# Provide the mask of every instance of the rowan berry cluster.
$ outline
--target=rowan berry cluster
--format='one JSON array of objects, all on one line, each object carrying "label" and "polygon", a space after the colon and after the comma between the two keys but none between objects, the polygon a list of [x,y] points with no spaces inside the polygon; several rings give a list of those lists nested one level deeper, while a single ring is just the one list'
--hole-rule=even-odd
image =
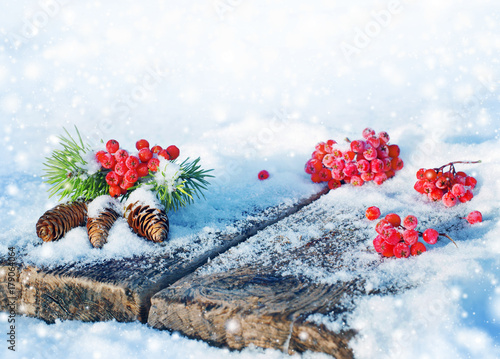
[{"label": "rowan berry cluster", "polygon": [[339,187],[344,183],[349,183],[355,186],[361,186],[366,182],[372,181],[379,185],[395,175],[395,172],[401,170],[404,164],[399,156],[400,150],[396,144],[389,145],[390,138],[388,132],[381,132],[377,134],[372,128],[367,128],[362,131],[363,139],[352,141],[345,139],[349,144],[348,148],[343,148],[334,140],[329,140],[326,142],[321,142],[317,144],[310,160],[305,164],[305,172],[311,175],[311,180],[316,183],[327,182],[330,189],[335,189]]},{"label": "rowan berry cluster", "polygon": [[480,161],[471,162],[455,161],[437,168],[426,169],[424,168],[419,169],[416,174],[417,180],[414,186],[416,191],[425,195],[432,201],[442,201],[446,207],[452,207],[461,202],[463,203],[469,201],[473,198],[473,191],[478,181],[473,177],[468,175],[462,171],[457,172],[454,165],[458,163],[479,163]]},{"label": "rowan berry cluster", "polygon": [[159,156],[172,161],[179,156],[180,151],[174,144],[164,149],[160,146],[156,145],[150,148],[148,140],[142,139],[136,142],[137,153],[130,155],[128,151],[121,149],[119,144],[116,140],[112,139],[106,143],[106,151],[102,150],[96,153],[96,160],[100,163],[102,168],[109,171],[106,175],[105,179],[109,187],[109,194],[113,197],[117,197],[126,193],[131,188],[132,188],[139,179],[157,171],[160,163]]},{"label": "rowan berry cluster", "polygon": [[[389,213],[375,225],[375,230],[378,234],[372,242],[376,251],[385,257],[408,258],[410,255],[415,256],[421,254],[427,250],[425,244],[419,241],[419,238],[422,237],[423,241],[431,245],[437,243],[439,236],[444,236],[454,242],[446,233],[440,233],[433,228],[429,228],[422,232],[416,230],[418,223],[417,217],[413,215],[406,216],[402,221],[400,216],[395,213]],[[377,207],[373,206],[367,209],[365,215],[370,220],[375,220],[379,218],[381,212]]]}]

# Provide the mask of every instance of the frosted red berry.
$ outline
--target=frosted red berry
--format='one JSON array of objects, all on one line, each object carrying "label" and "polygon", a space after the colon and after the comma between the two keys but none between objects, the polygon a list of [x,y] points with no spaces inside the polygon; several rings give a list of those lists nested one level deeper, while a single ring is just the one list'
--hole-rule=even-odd
[{"label": "frosted red berry", "polygon": [[385,218],[392,226],[397,227],[401,225],[401,219],[399,215],[395,213],[390,213],[386,215]]},{"label": "frosted red berry", "polygon": [[448,192],[443,195],[442,200],[443,202],[446,207],[451,207],[455,206],[458,202],[458,201],[457,197],[450,192]]},{"label": "frosted red berry", "polygon": [[146,163],[151,159],[153,158],[153,153],[149,148],[143,147],[145,148],[141,148],[138,153],[138,158],[139,158],[141,162]]},{"label": "frosted red berry", "polygon": [[139,177],[144,177],[148,175],[149,174],[149,170],[148,165],[147,163],[140,163],[136,169],[137,173]]},{"label": "frosted red berry", "polygon": [[403,222],[403,226],[407,229],[414,229],[416,228],[418,224],[418,220],[416,216],[412,215],[408,215],[404,218]]},{"label": "frosted red berry", "polygon": [[365,128],[362,132],[362,136],[366,139],[367,139],[371,136],[373,136],[375,135],[375,131],[371,128]]},{"label": "frosted red berry", "polygon": [[416,256],[421,254],[425,252],[427,250],[424,244],[420,242],[417,242],[410,247],[410,252],[412,256]]},{"label": "frosted red berry", "polygon": [[117,162],[121,162],[126,161],[129,155],[127,151],[123,149],[120,149],[116,151],[114,155]]},{"label": "frosted red berry", "polygon": [[400,154],[400,149],[398,145],[394,144],[390,145],[389,146],[389,156],[393,158],[398,157]]},{"label": "frosted red berry", "polygon": [[417,231],[413,229],[405,229],[407,230],[403,231],[403,238],[404,242],[408,244],[408,245],[412,245],[416,243],[418,241],[419,235],[418,231]]},{"label": "frosted red berry", "polygon": [[148,141],[144,139],[141,139],[136,142],[136,149],[139,150],[143,148],[149,148],[149,143]]},{"label": "frosted red berry", "polygon": [[114,170],[118,175],[122,176],[126,175],[124,174],[130,169],[126,166],[125,162],[119,162],[115,164]]},{"label": "frosted red berry", "polygon": [[106,149],[109,153],[114,154],[119,148],[119,144],[117,140],[111,139],[106,144]]},{"label": "frosted red berry", "polygon": [[172,146],[168,146],[166,150],[170,157],[169,160],[174,160],[178,158],[180,153],[180,151],[178,147],[174,145],[170,145]]},{"label": "frosted red berry", "polygon": [[433,244],[437,243],[437,242],[439,235],[439,234],[435,229],[429,228],[424,231],[422,235],[424,241],[428,243],[433,245]]},{"label": "frosted red berry", "polygon": [[161,146],[157,145],[156,145],[151,148],[151,152],[158,154],[163,148]]},{"label": "frosted red berry", "polygon": [[109,188],[109,194],[111,197],[115,197],[115,198],[121,195],[122,193],[122,192],[121,188],[117,185],[111,185]]},{"label": "frosted red berry", "polygon": [[371,221],[378,219],[380,217],[381,213],[379,208],[375,206],[371,206],[366,209],[365,214],[366,218]]},{"label": "frosted red berry", "polygon": [[111,169],[115,166],[116,162],[115,158],[109,153],[108,153],[104,155],[103,154],[101,163],[103,167],[107,169]]},{"label": "frosted red berry", "polygon": [[126,165],[129,169],[133,169],[137,168],[140,163],[140,161],[138,157],[134,156],[129,156],[125,162]]},{"label": "frosted red berry", "polygon": [[478,223],[482,222],[482,215],[480,211],[471,211],[466,218],[469,223],[472,224]]},{"label": "frosted red berry", "polygon": [[120,177],[119,176],[116,172],[112,171],[111,171],[106,175],[105,179],[108,185],[112,186],[113,185],[118,185],[120,181]]},{"label": "frosted red berry", "polygon": [[156,172],[160,163],[158,159],[156,158],[152,158],[152,159],[148,161],[148,169],[152,171],[152,172]]},{"label": "frosted red berry", "polygon": [[394,255],[398,258],[405,258],[409,257],[410,253],[410,248],[406,243],[402,242],[396,244],[393,250],[394,251]]},{"label": "frosted red berry", "polygon": [[137,171],[134,169],[129,169],[131,170],[127,171],[124,177],[124,180],[131,183],[135,183],[138,179],[139,177]]}]

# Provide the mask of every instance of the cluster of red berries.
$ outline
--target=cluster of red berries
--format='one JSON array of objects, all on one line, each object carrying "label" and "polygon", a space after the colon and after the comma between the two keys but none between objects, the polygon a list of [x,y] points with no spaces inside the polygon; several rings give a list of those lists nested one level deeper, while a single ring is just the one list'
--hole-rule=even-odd
[{"label": "cluster of red berries", "polygon": [[479,163],[480,161],[471,162],[457,161],[449,163],[438,168],[427,169],[423,168],[419,169],[416,174],[417,180],[414,186],[416,191],[425,195],[432,201],[442,201],[445,206],[452,207],[461,202],[463,203],[471,200],[473,196],[472,190],[476,187],[477,181],[474,177],[467,175],[464,171],[456,172],[454,164],[459,163]]},{"label": "cluster of red berries", "polygon": [[124,149],[120,149],[119,143],[116,140],[112,139],[106,143],[106,151],[102,150],[96,153],[96,158],[103,168],[110,171],[106,174],[105,180],[109,186],[109,194],[113,197],[117,197],[126,193],[129,188],[133,187],[139,178],[147,176],[152,172],[156,172],[160,163],[159,156],[169,160],[175,160],[179,155],[180,151],[174,144],[164,149],[160,146],[156,145],[150,149],[148,140],[142,139],[136,142],[136,147],[138,151],[137,155],[132,155]]},{"label": "cluster of red berries", "polygon": [[[377,223],[375,229],[378,235],[372,242],[376,251],[385,257],[408,258],[410,255],[415,256],[421,254],[427,250],[423,242],[419,242],[420,235],[425,242],[432,245],[437,243],[439,235],[444,236],[453,241],[447,234],[440,233],[431,227],[422,232],[416,230],[418,223],[417,217],[413,215],[406,216],[402,221],[399,215],[395,213],[390,213]],[[372,206],[367,209],[365,215],[370,220],[377,220],[380,216],[380,212],[379,208]]]},{"label": "cluster of red berries", "polygon": [[395,175],[395,172],[402,169],[404,165],[403,161],[399,158],[400,150],[398,146],[394,144],[390,145],[388,143],[390,138],[388,132],[381,132],[377,135],[374,130],[370,128],[363,129],[363,139],[352,141],[345,139],[350,145],[350,147],[342,150],[335,140],[329,140],[326,142],[321,142],[317,144],[310,160],[305,164],[305,172],[311,175],[311,180],[316,183],[327,182],[330,189],[335,189],[339,187],[344,183],[350,183],[355,186],[360,186],[367,182],[372,181],[379,185]]}]

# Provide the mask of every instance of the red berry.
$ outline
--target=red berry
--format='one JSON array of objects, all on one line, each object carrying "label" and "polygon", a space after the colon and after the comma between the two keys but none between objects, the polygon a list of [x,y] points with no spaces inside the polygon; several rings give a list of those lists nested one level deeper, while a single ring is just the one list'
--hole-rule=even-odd
[{"label": "red berry", "polygon": [[394,158],[399,156],[400,154],[400,149],[398,145],[392,144],[394,145],[389,145],[389,157],[390,157]]},{"label": "red berry", "polygon": [[269,171],[263,170],[259,172],[258,175],[259,180],[264,180],[268,178],[269,178],[269,173],[267,172]]},{"label": "red berry", "polygon": [[151,148],[151,152],[156,153],[158,154],[162,149],[162,147],[158,145],[156,145]]},{"label": "red berry", "polygon": [[125,179],[124,179],[120,185],[120,187],[122,190],[122,194],[125,194],[127,189],[128,189],[134,185],[134,183],[132,182],[130,182]]},{"label": "red berry", "polygon": [[[306,163],[305,168],[305,172],[309,174],[317,173],[323,168],[322,163],[320,160],[316,159],[311,159]],[[166,154],[166,152],[164,149],[162,152],[165,151]],[[162,155],[162,153],[159,154]],[[170,158],[165,158],[168,159]]]},{"label": "red berry", "polygon": [[375,250],[379,253],[383,252],[382,251],[382,245],[384,240],[383,239],[379,234],[373,241],[373,243]]},{"label": "red berry", "polygon": [[102,160],[103,159],[101,163],[103,167],[107,169],[111,169],[115,166],[116,162],[114,157],[109,153],[106,154],[102,156]]},{"label": "red berry", "polygon": [[139,150],[143,148],[148,148],[149,150],[149,143],[148,141],[144,139],[140,139],[140,140],[136,142],[136,149]]},{"label": "red berry", "polygon": [[426,252],[426,248],[424,244],[420,242],[418,242],[416,243],[410,247],[410,251],[412,256],[420,255],[421,254],[425,252]]},{"label": "red berry", "polygon": [[381,235],[383,232],[386,227],[392,228],[392,225],[385,219],[381,219],[376,225],[375,229],[377,233]]},{"label": "red berry", "polygon": [[393,170],[397,171],[401,170],[404,166],[404,163],[402,159],[398,157],[394,157],[391,162],[392,168]]},{"label": "red berry", "polygon": [[471,189],[474,189],[477,183],[477,181],[474,177],[468,176],[467,176],[465,181],[465,185],[471,187]]},{"label": "red berry", "polygon": [[386,243],[388,242],[384,242],[382,245],[382,255],[385,257],[393,257],[394,255],[394,247],[396,246]]},{"label": "red berry", "polygon": [[122,149],[120,149],[116,151],[114,156],[115,156],[116,161],[119,162],[126,161],[129,155],[127,151]]},{"label": "red berry", "polygon": [[343,154],[341,150],[339,149],[333,149],[332,153],[331,153],[334,157],[334,158],[338,159],[343,158],[344,155]]},{"label": "red berry", "polygon": [[327,169],[328,168],[323,168],[319,173],[319,175],[321,179],[323,182],[327,182],[331,180],[332,178],[331,170]]},{"label": "red berry", "polygon": [[351,177],[350,183],[354,186],[360,186],[364,185],[364,182],[360,176],[356,175],[355,175]]},{"label": "red berry", "polygon": [[433,169],[427,169],[424,174],[425,179],[432,180],[432,181],[436,179],[437,178],[437,174],[435,170]]},{"label": "red berry", "polygon": [[326,167],[333,168],[333,165],[336,160],[334,156],[331,154],[327,154],[323,157],[322,162],[322,164]]},{"label": "red berry", "polygon": [[433,245],[433,244],[437,243],[438,238],[439,234],[437,231],[431,228],[429,228],[424,231],[422,236],[424,241],[428,243]]},{"label": "red berry", "polygon": [[148,161],[148,169],[152,171],[152,172],[156,172],[160,163],[158,159],[156,158],[152,158],[152,159]]},{"label": "red berry", "polygon": [[464,203],[471,200],[473,198],[473,194],[471,190],[469,188],[464,195],[460,197],[459,196],[459,201],[463,203]]},{"label": "red berry", "polygon": [[443,189],[435,188],[429,193],[428,194],[428,198],[433,201],[436,202],[442,200],[444,193]]},{"label": "red berry", "polygon": [[335,179],[330,179],[332,180],[328,181],[328,185],[329,189],[333,190],[338,188],[341,187],[341,183],[340,181]]},{"label": "red berry", "polygon": [[335,159],[332,164],[331,168],[337,170],[342,171],[344,169],[345,165],[345,163],[343,159]]},{"label": "red berry", "polygon": [[124,177],[124,181],[131,183],[135,183],[138,179],[139,177],[137,171],[134,169],[129,169],[131,170],[127,171]]},{"label": "red berry", "polygon": [[424,180],[419,180],[415,183],[414,188],[415,190],[420,193],[425,193],[425,191],[424,187],[425,183],[428,183]]},{"label": "red berry", "polygon": [[387,179],[391,178],[395,176],[395,171],[391,169],[391,170],[385,172]]},{"label": "red berry", "polygon": [[351,151],[355,153],[362,153],[365,149],[365,142],[360,140],[361,141],[355,140],[350,143]]},{"label": "red berry", "polygon": [[448,192],[443,195],[442,200],[445,206],[450,207],[451,207],[455,206],[458,202],[458,201],[457,197],[452,194],[451,192]]},{"label": "red berry", "polygon": [[342,156],[345,161],[352,161],[354,159],[355,155],[356,154],[352,151],[345,151]]},{"label": "red berry", "polygon": [[403,232],[403,238],[405,243],[409,245],[413,245],[414,244],[418,241],[419,235],[419,234],[416,230],[412,229],[408,229]]},{"label": "red berry", "polygon": [[312,174],[311,175],[311,180],[315,183],[321,183],[322,181],[321,177],[320,177],[319,173],[314,173]]},{"label": "red berry", "polygon": [[340,170],[334,169],[330,172],[332,173],[332,178],[338,181],[340,181],[344,179],[345,178],[345,174],[344,174],[343,170]]},{"label": "red berry", "polygon": [[482,222],[482,216],[481,212],[477,211],[472,211],[474,212],[469,213],[467,217],[466,216],[467,221],[471,224],[479,223]]},{"label": "red berry", "polygon": [[368,220],[372,221],[377,219],[380,217],[381,213],[379,208],[375,206],[371,206],[366,209],[365,215]]},{"label": "red berry", "polygon": [[370,172],[363,172],[365,173],[361,173],[361,178],[366,182],[372,181],[374,178],[374,174]]},{"label": "red berry", "polygon": [[373,181],[378,185],[380,185],[384,183],[387,179],[388,178],[386,174],[384,173],[375,173]]},{"label": "red berry", "polygon": [[393,250],[394,251],[394,255],[398,258],[405,258],[409,257],[410,253],[410,248],[406,243],[402,242],[397,244],[396,244]]},{"label": "red berry", "polygon": [[397,227],[401,225],[401,220],[400,216],[395,213],[390,213],[385,216],[385,219],[395,227]]},{"label": "red berry", "polygon": [[118,185],[120,180],[119,176],[116,172],[112,171],[111,171],[106,175],[105,179],[108,185],[112,186],[116,186]]},{"label": "red berry", "polygon": [[140,163],[136,169],[137,173],[139,177],[144,177],[148,175],[149,174],[149,170],[148,165],[147,163]]},{"label": "red berry", "polygon": [[140,163],[140,161],[138,157],[134,156],[129,156],[125,162],[126,166],[130,169],[136,169]]},{"label": "red berry", "polygon": [[122,176],[126,175],[124,174],[130,169],[126,166],[125,162],[119,162],[115,164],[114,170],[118,175]]},{"label": "red berry", "polygon": [[111,197],[115,197],[115,198],[122,194],[121,189],[118,185],[111,185],[109,188],[109,194]]},{"label": "red berry", "polygon": [[387,145],[381,145],[381,146],[377,148],[377,157],[380,158],[385,158],[389,157],[389,149]]},{"label": "red berry", "polygon": [[377,156],[377,151],[375,148],[371,147],[369,148],[367,148],[363,153],[364,158],[369,161],[374,160]]},{"label": "red berry", "polygon": [[362,136],[366,139],[367,139],[371,136],[375,135],[375,131],[373,129],[369,128],[365,128],[362,132]]},{"label": "red berry", "polygon": [[381,144],[385,144],[389,142],[390,138],[389,134],[387,132],[383,131],[378,134],[378,136],[380,140]]},{"label": "red berry", "polygon": [[326,154],[326,152],[314,151],[311,156],[311,157],[320,161],[322,161],[324,157]]},{"label": "red berry", "polygon": [[357,167],[355,163],[351,162],[346,164],[343,170],[345,176],[350,177],[354,176],[357,172]]},{"label": "red berry", "polygon": [[418,220],[416,216],[412,215],[409,215],[405,217],[403,221],[403,226],[407,229],[414,229],[416,228],[418,224]]},{"label": "red berry", "polygon": [[139,150],[138,156],[141,161],[141,162],[146,163],[151,159],[153,158],[153,152],[148,148],[144,147]]},{"label": "red berry", "polygon": [[385,172],[384,169],[384,162],[381,160],[377,158],[375,159],[374,159],[370,162],[371,168],[371,172],[374,173],[378,173]]},{"label": "red berry", "polygon": [[106,148],[109,153],[114,154],[119,148],[119,144],[116,140],[112,139],[106,143]]},{"label": "red berry", "polygon": [[367,141],[373,148],[377,149],[380,145],[380,139],[375,135],[373,135],[369,137],[368,136]]},{"label": "red berry", "polygon": [[459,197],[465,194],[466,193],[466,189],[465,189],[464,185],[460,184],[456,184],[452,186],[451,192],[454,196]]},{"label": "red berry", "polygon": [[101,150],[96,153],[96,157],[97,161],[98,161],[102,164],[104,157],[106,154],[106,152],[102,150]]},{"label": "red berry", "polygon": [[417,171],[416,176],[418,180],[424,180],[425,178],[425,173],[426,169],[422,168]]},{"label": "red berry", "polygon": [[170,160],[174,160],[179,157],[180,151],[175,145],[172,145],[168,147],[167,148],[166,150],[170,157]]},{"label": "red berry", "polygon": [[448,184],[448,178],[444,176],[439,176],[441,177],[438,177],[435,183],[436,187],[440,189],[444,189],[447,188]]}]

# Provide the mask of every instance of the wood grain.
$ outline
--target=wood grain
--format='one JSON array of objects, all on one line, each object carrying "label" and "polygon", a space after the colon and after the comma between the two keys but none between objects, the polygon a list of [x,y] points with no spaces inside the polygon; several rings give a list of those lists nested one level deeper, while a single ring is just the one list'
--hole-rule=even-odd
[{"label": "wood grain", "polygon": [[183,249],[155,256],[144,256],[115,260],[108,260],[92,265],[73,263],[50,268],[28,266],[20,272],[21,290],[21,301],[27,314],[53,323],[56,319],[67,319],[87,321],[104,321],[114,319],[121,322],[140,321],[147,322],[152,296],[174,282],[191,273],[211,259],[242,242],[264,228],[296,212],[325,193],[328,189],[323,189],[319,192],[290,205],[281,205],[267,209],[264,216],[255,216],[244,224],[239,232],[214,234],[213,243],[198,255],[190,257]]}]

